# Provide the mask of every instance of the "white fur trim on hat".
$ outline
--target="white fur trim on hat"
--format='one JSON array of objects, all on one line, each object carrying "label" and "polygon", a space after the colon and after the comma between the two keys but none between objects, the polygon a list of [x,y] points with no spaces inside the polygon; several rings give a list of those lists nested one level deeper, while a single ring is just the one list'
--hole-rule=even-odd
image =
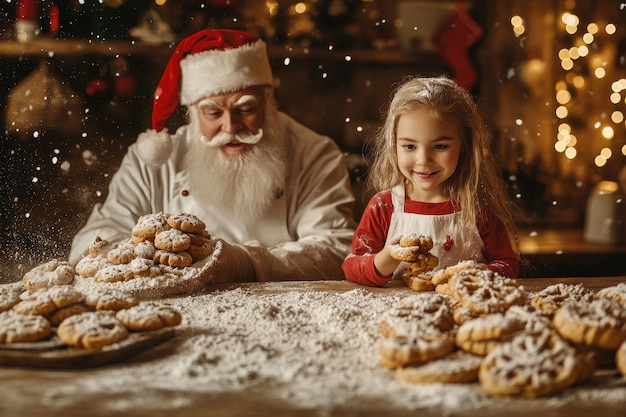
[{"label": "white fur trim on hat", "polygon": [[180,101],[183,105],[192,104],[205,97],[236,91],[255,85],[272,85],[273,78],[265,43],[259,39],[257,42],[231,49],[206,51],[187,56],[180,62],[182,74]]},{"label": "white fur trim on hat", "polygon": [[137,140],[137,149],[139,157],[147,164],[157,166],[161,165],[167,161],[172,152],[173,146],[171,138],[166,129],[159,132],[156,132],[153,128],[140,134]]}]

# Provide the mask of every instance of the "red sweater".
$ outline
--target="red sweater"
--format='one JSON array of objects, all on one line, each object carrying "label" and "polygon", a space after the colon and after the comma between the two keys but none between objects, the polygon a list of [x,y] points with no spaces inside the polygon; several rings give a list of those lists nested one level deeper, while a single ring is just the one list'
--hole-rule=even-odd
[{"label": "red sweater", "polygon": [[[393,205],[390,190],[379,193],[373,197],[367,205],[352,241],[352,248],[351,252],[344,261],[342,267],[347,280],[363,285],[374,286],[383,286],[393,277],[383,277],[378,274],[374,266],[374,255],[384,248],[393,210]],[[488,267],[492,270],[506,277],[517,278],[519,267],[518,257],[511,245],[504,225],[499,219],[487,212],[485,216],[487,221],[477,222],[478,230],[484,244],[483,256]],[[435,203],[425,203],[406,199],[404,209],[405,213],[433,215],[447,215],[455,212],[451,202]]]}]

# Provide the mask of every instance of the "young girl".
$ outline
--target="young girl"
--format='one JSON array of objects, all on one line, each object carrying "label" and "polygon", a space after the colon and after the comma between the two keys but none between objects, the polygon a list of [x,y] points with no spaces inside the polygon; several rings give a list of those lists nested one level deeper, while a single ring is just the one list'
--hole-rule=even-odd
[{"label": "young girl", "polygon": [[390,255],[389,243],[394,237],[411,233],[421,234],[432,238],[434,246],[430,252],[439,258],[438,270],[465,260],[475,260],[506,277],[517,278],[519,266],[515,224],[509,198],[494,156],[490,149],[490,137],[471,96],[449,78],[414,78],[403,82],[395,91],[384,124],[375,137],[372,150],[374,159],[368,177],[368,187],[376,193],[366,207],[352,242],[352,249],[342,265],[347,280],[365,285],[381,286],[403,271],[404,267]]}]

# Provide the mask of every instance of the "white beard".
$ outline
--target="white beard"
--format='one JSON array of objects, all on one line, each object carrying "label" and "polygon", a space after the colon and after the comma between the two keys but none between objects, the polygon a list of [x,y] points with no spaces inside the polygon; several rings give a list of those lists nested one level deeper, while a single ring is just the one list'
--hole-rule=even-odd
[{"label": "white beard", "polygon": [[199,203],[219,212],[221,217],[228,221],[251,224],[263,216],[272,202],[284,193],[287,170],[287,146],[275,109],[271,109],[266,112],[263,138],[244,152],[233,157],[226,157],[221,149],[209,146],[202,142],[196,113],[190,111],[190,133],[192,140],[185,158],[185,165],[188,172],[188,179],[191,193]]}]

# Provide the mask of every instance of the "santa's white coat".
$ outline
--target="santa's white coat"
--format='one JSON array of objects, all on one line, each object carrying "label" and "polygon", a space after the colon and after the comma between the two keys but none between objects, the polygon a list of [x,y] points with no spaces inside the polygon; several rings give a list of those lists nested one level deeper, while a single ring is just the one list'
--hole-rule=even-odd
[{"label": "santa's white coat", "polygon": [[[250,254],[258,281],[344,279],[341,264],[349,251],[355,228],[352,209],[354,200],[344,156],[336,144],[330,138],[317,134],[281,112],[279,120],[283,123],[289,148],[289,170],[283,192],[278,194],[266,216],[250,225],[243,222],[226,221],[218,212],[202,207],[188,191],[187,174],[183,162],[189,141],[187,125],[180,128],[171,137],[172,150],[169,159],[160,165],[147,164],[137,143],[130,146],[118,170],[112,178],[106,200],[95,206],[87,222],[74,238],[69,259],[73,263],[77,263],[97,236],[112,241],[130,237],[132,229],[140,216],[151,213],[175,213],[180,211],[197,215],[205,222],[207,231],[231,244],[238,244]],[[207,188],[211,180],[207,177]]]}]

